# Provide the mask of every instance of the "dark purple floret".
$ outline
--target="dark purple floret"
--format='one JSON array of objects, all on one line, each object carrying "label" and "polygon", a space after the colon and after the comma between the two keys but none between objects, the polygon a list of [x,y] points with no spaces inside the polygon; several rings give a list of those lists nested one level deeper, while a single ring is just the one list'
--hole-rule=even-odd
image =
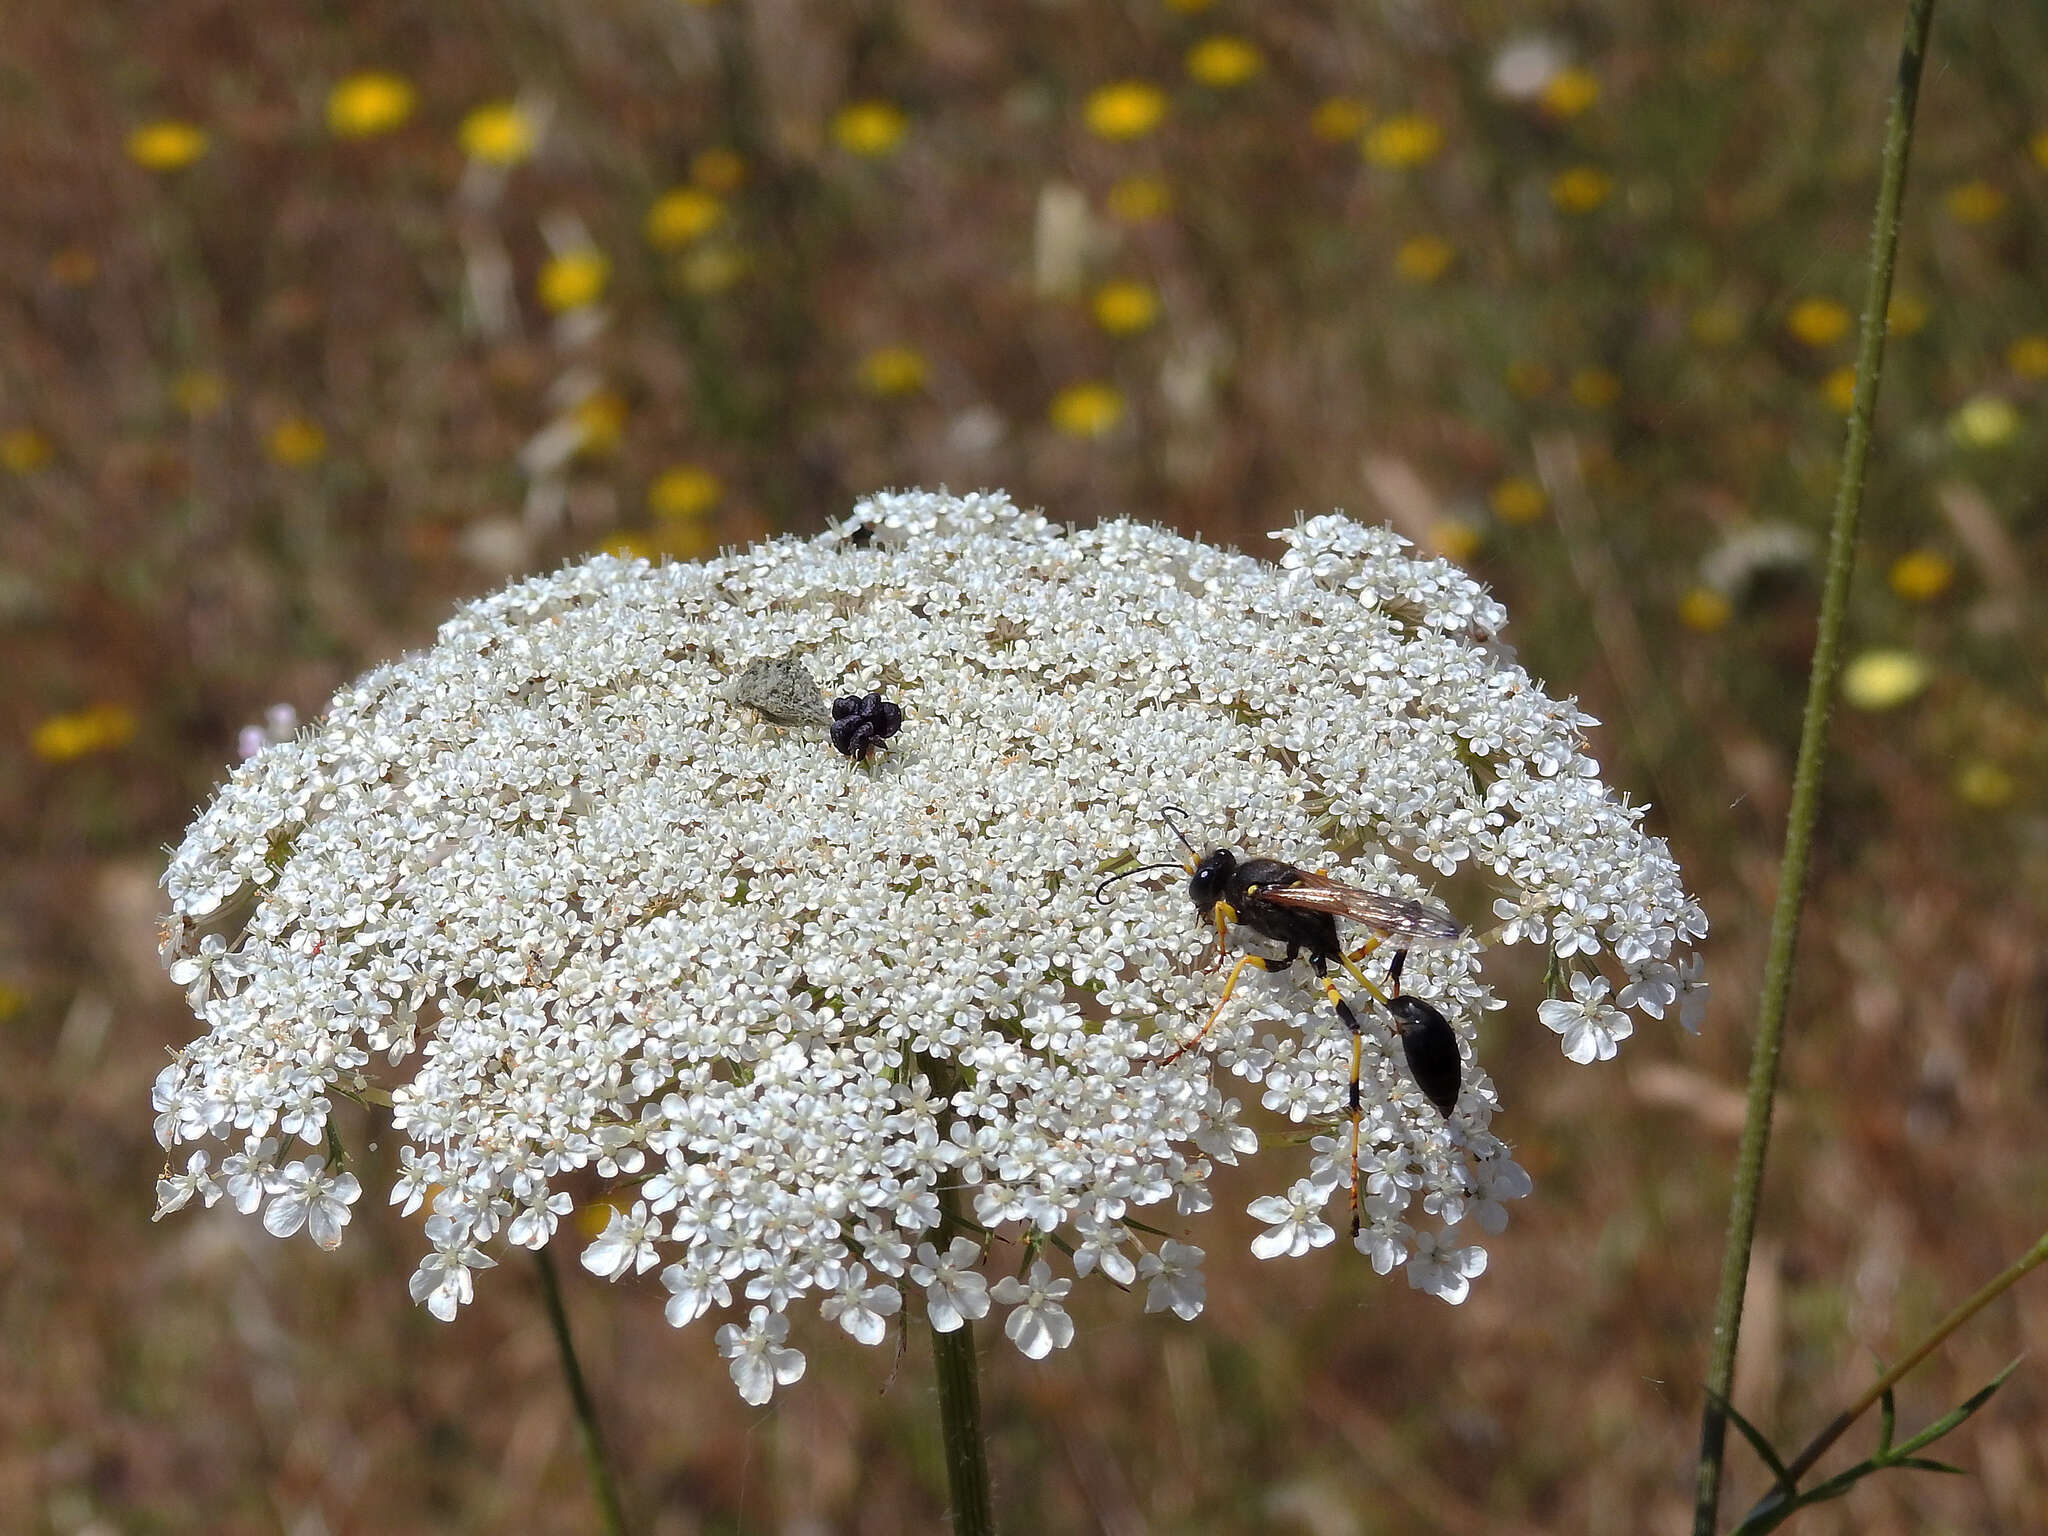
[{"label": "dark purple floret", "polygon": [[846,757],[864,760],[876,750],[884,739],[900,731],[904,719],[901,707],[884,699],[878,691],[863,696],[847,695],[833,700],[831,732],[834,747]]}]

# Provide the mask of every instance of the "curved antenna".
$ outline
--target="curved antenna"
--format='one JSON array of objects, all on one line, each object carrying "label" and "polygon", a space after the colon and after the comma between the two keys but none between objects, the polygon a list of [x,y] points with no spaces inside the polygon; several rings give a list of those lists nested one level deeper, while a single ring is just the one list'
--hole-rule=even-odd
[{"label": "curved antenna", "polygon": [[1144,865],[1110,876],[1099,883],[1096,889],[1096,901],[1101,902],[1105,901],[1104,893],[1109,886],[1123,879],[1167,869],[1186,874],[1186,867],[1177,861]]},{"label": "curved antenna", "polygon": [[1160,814],[1174,834],[1198,861],[1201,857],[1201,853],[1183,832],[1174,817],[1191,820],[1189,813],[1177,806],[1161,806]]}]

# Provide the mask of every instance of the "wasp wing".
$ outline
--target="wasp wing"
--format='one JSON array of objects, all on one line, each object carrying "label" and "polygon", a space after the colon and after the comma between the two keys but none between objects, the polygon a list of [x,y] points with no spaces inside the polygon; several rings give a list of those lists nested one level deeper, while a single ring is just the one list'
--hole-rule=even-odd
[{"label": "wasp wing", "polygon": [[1258,893],[1261,898],[1280,905],[1332,913],[1378,931],[1388,938],[1420,942],[1450,942],[1465,931],[1449,912],[1437,906],[1361,889],[1306,870],[1296,870],[1294,880],[1262,886]]}]

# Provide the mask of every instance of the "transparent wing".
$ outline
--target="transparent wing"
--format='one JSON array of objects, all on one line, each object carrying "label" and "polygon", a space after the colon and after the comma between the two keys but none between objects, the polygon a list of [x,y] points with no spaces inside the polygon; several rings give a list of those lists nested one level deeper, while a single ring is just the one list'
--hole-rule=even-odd
[{"label": "transparent wing", "polygon": [[1281,905],[1329,912],[1371,928],[1389,938],[1421,942],[1449,942],[1459,937],[1464,930],[1450,913],[1437,906],[1360,889],[1302,869],[1296,879],[1284,885],[1266,886],[1259,891],[1260,898]]}]

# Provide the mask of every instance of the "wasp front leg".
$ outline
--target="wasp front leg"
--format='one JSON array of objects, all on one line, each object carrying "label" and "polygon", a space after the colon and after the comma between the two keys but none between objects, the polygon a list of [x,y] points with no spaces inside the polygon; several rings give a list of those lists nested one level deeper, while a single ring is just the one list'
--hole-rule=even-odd
[{"label": "wasp front leg", "polygon": [[1231,970],[1222,993],[1209,1018],[1198,1033],[1163,1058],[1162,1065],[1169,1064],[1199,1045],[1209,1032],[1232,996],[1244,969],[1249,966],[1269,971],[1276,968],[1276,964],[1256,955],[1245,955],[1240,958]]}]

